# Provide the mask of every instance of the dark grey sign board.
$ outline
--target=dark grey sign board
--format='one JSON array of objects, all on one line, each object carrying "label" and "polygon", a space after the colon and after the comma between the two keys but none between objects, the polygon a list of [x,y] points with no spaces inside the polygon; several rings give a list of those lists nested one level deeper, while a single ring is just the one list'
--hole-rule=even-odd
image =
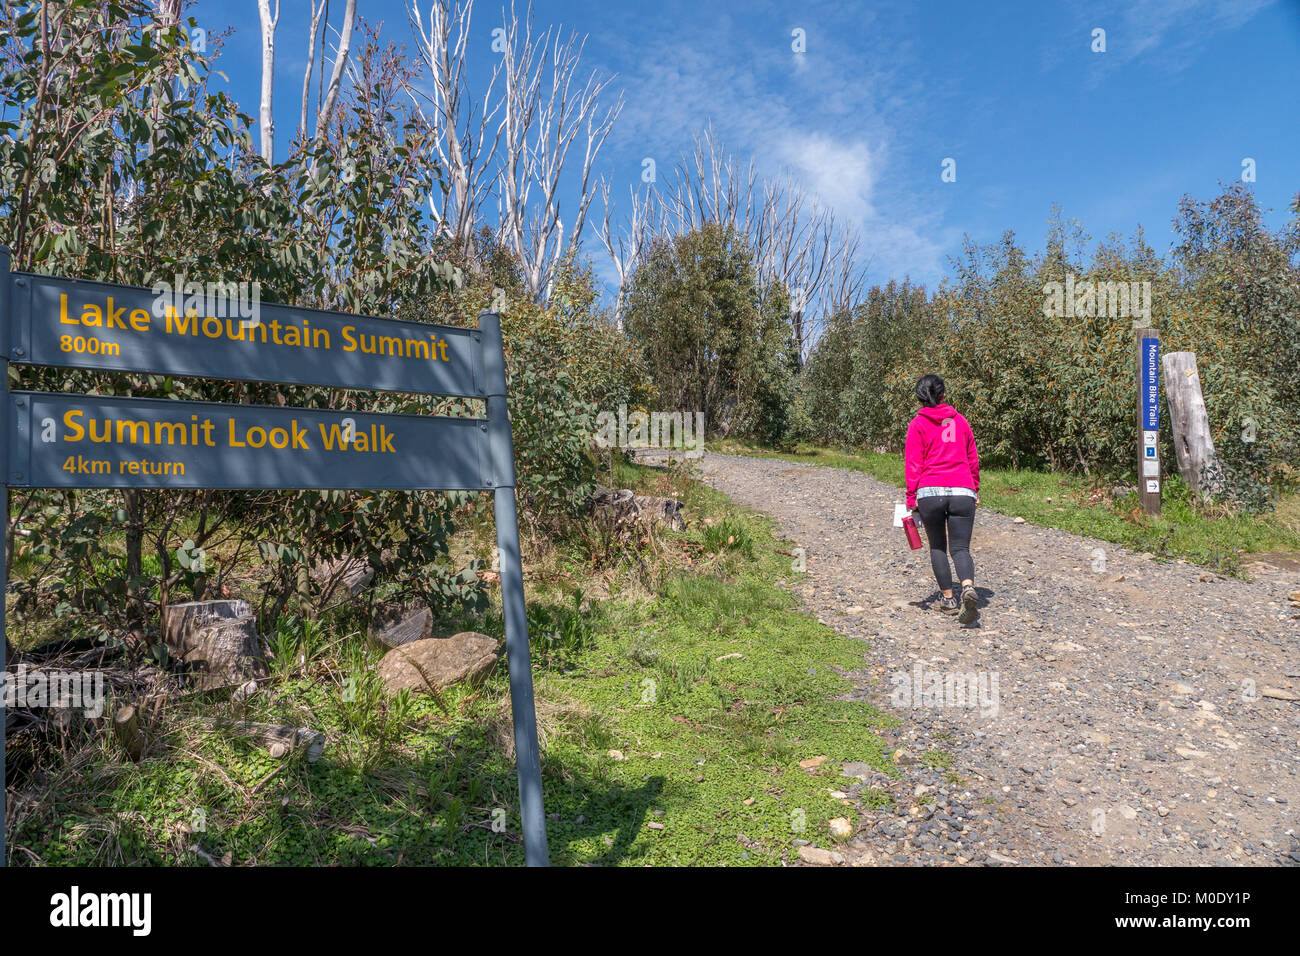
[{"label": "dark grey sign board", "polygon": [[[123,488],[493,490],[524,847],[528,866],[546,866],[548,857],[516,504],[513,442],[507,408],[505,363],[499,316],[482,312],[476,330],[259,303],[241,287],[216,290],[142,288],[10,272],[10,251],[0,245],[0,407],[8,417],[0,426],[0,527],[8,528],[8,486]],[[432,417],[34,392],[8,392],[8,368],[11,363],[484,398],[486,419]],[[0,866],[5,865],[4,720],[0,712]],[[5,562],[0,561],[0,639],[4,633]],[[0,673],[5,667],[4,642],[0,640]]]},{"label": "dark grey sign board", "polygon": [[18,273],[11,273],[10,360],[40,365],[459,396],[484,396],[480,330],[253,302],[252,293],[240,295],[238,287],[204,283],[202,295],[152,289]]},{"label": "dark grey sign board", "polygon": [[370,414],[328,410],[29,392],[10,392],[8,484],[15,487],[274,489],[394,489],[491,490],[496,484],[491,463],[486,419]]}]

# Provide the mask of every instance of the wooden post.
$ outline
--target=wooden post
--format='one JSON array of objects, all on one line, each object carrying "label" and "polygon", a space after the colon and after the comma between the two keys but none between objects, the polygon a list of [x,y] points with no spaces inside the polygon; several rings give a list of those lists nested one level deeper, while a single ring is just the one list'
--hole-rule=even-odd
[{"label": "wooden post", "polygon": [[1195,353],[1190,352],[1174,352],[1163,356],[1164,387],[1170,411],[1175,455],[1180,473],[1195,495],[1215,490],[1207,487],[1206,469],[1217,461],[1201,387]]},{"label": "wooden post", "polygon": [[114,715],[112,723],[114,733],[129,758],[134,762],[138,762],[142,759],[146,746],[145,738],[140,726],[139,717],[136,708],[132,705],[127,705],[118,709]]},{"label": "wooden post", "polygon": [[1137,422],[1138,426],[1137,461],[1139,499],[1145,512],[1151,515],[1159,515],[1161,510],[1161,473],[1159,457],[1159,336],[1156,330],[1142,327],[1138,332],[1137,363]]}]

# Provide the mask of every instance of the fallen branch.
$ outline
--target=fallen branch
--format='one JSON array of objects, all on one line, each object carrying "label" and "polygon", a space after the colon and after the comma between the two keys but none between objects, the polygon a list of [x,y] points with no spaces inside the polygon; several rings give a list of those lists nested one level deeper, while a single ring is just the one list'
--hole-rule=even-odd
[{"label": "fallen branch", "polygon": [[325,733],[310,728],[221,718],[204,718],[199,723],[208,728],[241,737],[267,750],[271,757],[280,759],[294,752],[304,752],[308,762],[314,762],[321,757],[325,743]]}]

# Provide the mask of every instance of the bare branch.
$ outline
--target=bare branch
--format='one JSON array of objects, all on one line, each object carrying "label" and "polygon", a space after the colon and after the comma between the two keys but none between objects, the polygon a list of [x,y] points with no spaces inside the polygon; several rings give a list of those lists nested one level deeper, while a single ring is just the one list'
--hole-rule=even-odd
[{"label": "bare branch", "polygon": [[355,20],[356,8],[356,0],[347,0],[342,27],[339,32],[340,37],[324,102],[318,113],[314,138],[318,144],[323,138],[330,114],[337,100],[342,79],[349,52],[351,37]]},{"label": "bare branch", "polygon": [[322,21],[322,15],[325,11],[327,0],[309,0],[311,13],[311,25],[310,29],[307,56],[307,63],[303,82],[301,104],[300,129],[304,140],[311,138],[311,131],[308,126],[309,115],[310,85],[314,67],[315,49]]},{"label": "bare branch", "polygon": [[273,94],[275,33],[280,13],[280,0],[276,0],[273,14],[269,0],[258,0],[258,5],[262,44],[262,62],[259,134],[262,158],[269,165],[273,164],[274,146]]}]

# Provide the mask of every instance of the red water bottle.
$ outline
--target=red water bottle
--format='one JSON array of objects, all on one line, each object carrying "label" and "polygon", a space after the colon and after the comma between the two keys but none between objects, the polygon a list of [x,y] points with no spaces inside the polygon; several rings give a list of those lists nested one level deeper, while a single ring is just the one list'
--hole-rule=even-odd
[{"label": "red water bottle", "polygon": [[910,546],[913,551],[922,548],[921,538],[913,515],[908,515],[902,521],[903,526]]}]

